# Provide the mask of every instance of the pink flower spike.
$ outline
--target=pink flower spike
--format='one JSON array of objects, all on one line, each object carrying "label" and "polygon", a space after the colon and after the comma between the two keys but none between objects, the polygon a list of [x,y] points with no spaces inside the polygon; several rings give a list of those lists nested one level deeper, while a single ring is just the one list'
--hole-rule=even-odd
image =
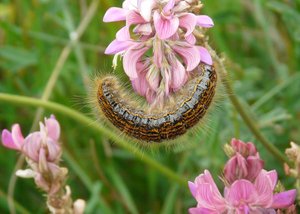
[{"label": "pink flower spike", "polygon": [[103,22],[111,22],[122,21],[126,19],[126,15],[127,11],[122,8],[114,7],[112,7],[108,9],[105,14],[103,18]]},{"label": "pink flower spike", "polygon": [[127,51],[126,52],[124,55],[123,62],[123,67],[125,72],[130,79],[135,79],[138,77],[137,72],[137,63],[140,59],[143,54],[149,49],[148,47],[144,47],[139,44],[137,44]]},{"label": "pink flower spike", "polygon": [[212,59],[210,54],[207,50],[206,48],[199,46],[199,50],[201,58],[201,61],[209,65],[212,65],[213,64]]},{"label": "pink flower spike", "polygon": [[154,22],[154,26],[156,30],[156,32],[159,38],[163,40],[169,38],[173,35],[175,34],[178,29],[179,25],[179,19],[176,17],[175,17],[168,19],[163,17],[156,11],[155,10],[153,17]]},{"label": "pink flower spike", "polygon": [[282,208],[287,208],[293,204],[295,200],[297,193],[298,192],[294,189],[283,192],[279,193],[278,193],[273,196],[273,203],[271,207],[275,209]]},{"label": "pink flower spike", "polygon": [[214,26],[213,20],[208,16],[206,15],[198,15],[197,18],[197,25],[205,28],[210,28]]},{"label": "pink flower spike", "polygon": [[200,61],[200,53],[197,47],[191,45],[187,43],[183,43],[182,46],[175,45],[172,47],[174,51],[178,53],[181,57],[182,56],[186,65],[186,71],[191,71],[197,67],[199,65]]}]

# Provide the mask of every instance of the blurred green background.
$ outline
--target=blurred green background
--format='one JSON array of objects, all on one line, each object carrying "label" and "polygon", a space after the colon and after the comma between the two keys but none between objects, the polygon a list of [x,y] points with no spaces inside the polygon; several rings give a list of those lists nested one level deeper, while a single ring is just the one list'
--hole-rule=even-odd
[{"label": "blurred green background", "polygon": [[[111,6],[121,6],[122,0],[0,0],[0,92],[38,98],[42,97],[53,71],[58,73],[53,90],[49,91],[49,100],[62,104],[81,112],[94,120],[89,107],[87,97],[88,79],[101,70],[111,71],[111,57],[103,54],[105,47],[113,40],[116,32],[124,23],[102,23],[104,12]],[[257,124],[264,135],[283,152],[291,140],[300,143],[300,0],[204,0],[203,14],[211,15],[216,26],[208,31],[211,46],[226,57],[229,75],[236,93],[241,99],[247,110],[251,110]],[[96,131],[66,115],[46,110],[43,114],[48,117],[53,112],[61,123],[62,133],[61,139],[65,151],[62,164],[69,168],[69,183],[73,192],[73,198],[82,198],[88,201],[87,213],[187,213],[187,209],[196,204],[186,185],[180,185],[157,169],[151,161],[146,161],[139,157],[135,157],[136,153],[125,149],[112,142],[109,137]],[[220,185],[218,178],[227,159],[223,151],[223,145],[230,142],[231,137],[254,142],[257,146],[268,170],[275,169],[279,172],[280,179],[286,188],[292,188],[294,180],[286,177],[283,172],[282,164],[263,148],[253,136],[226,96],[217,109],[213,111],[204,132],[191,133],[181,141],[194,143],[168,150],[162,149],[156,152],[142,151],[145,156],[170,169],[186,180],[192,180],[205,169],[209,169]],[[36,189],[33,180],[18,179],[14,196],[18,213],[46,213],[46,208],[42,192]],[[20,123],[24,135],[30,132],[37,110],[36,106],[18,105],[0,101],[0,129],[10,128],[13,123]],[[9,182],[19,155],[0,146],[0,213],[9,213],[6,196]],[[70,38],[74,38],[74,32],[81,21],[91,19],[78,42],[70,43]],[[122,72],[120,65],[118,73]]]}]

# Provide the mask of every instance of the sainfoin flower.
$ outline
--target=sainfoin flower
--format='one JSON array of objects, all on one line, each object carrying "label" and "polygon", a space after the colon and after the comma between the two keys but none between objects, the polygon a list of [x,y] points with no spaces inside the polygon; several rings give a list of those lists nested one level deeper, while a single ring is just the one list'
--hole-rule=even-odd
[{"label": "sainfoin flower", "polygon": [[19,124],[13,124],[11,132],[6,129],[2,131],[2,145],[10,149],[16,150],[23,154],[26,158],[26,160],[30,168],[23,170],[18,170],[16,173],[17,176],[25,178],[33,178],[38,188],[41,189],[47,193],[47,205],[51,213],[75,213],[79,214],[82,213],[85,205],[83,201],[79,199],[72,203],[71,195],[71,191],[69,187],[65,186],[68,170],[65,168],[59,165],[62,149],[59,142],[60,132],[60,125],[53,115],[49,118],[45,118],[44,123],[40,122],[40,130],[29,134],[29,135],[24,138]]},{"label": "sainfoin flower", "polygon": [[224,171],[224,176],[227,181],[231,184],[232,183],[236,180],[239,179],[244,179],[242,178],[252,181],[254,181],[257,176],[263,168],[264,163],[262,159],[260,159],[259,154],[256,150],[254,144],[250,142],[246,143],[236,139],[232,139],[231,142],[231,146],[233,150],[235,153],[228,161],[225,166]]},{"label": "sainfoin flower", "polygon": [[200,8],[202,4],[197,0],[125,0],[121,8],[113,7],[108,9],[103,19],[104,22],[126,21],[126,25],[117,32],[116,37],[105,50],[105,54],[112,54],[116,57],[123,56],[123,67],[125,72],[131,80],[134,90],[142,96],[146,97],[149,103],[160,102],[171,93],[177,91],[184,85],[188,78],[190,73],[202,62],[211,65],[212,61],[211,57],[207,50],[203,47],[196,45],[196,40],[194,33],[197,28],[209,28],[213,26],[213,22],[210,17],[203,15],[196,15],[192,12]]},{"label": "sainfoin flower", "polygon": [[236,213],[240,214],[255,213],[257,214],[262,213],[276,213],[275,209],[287,208],[294,203],[296,195],[296,190],[291,190],[278,193],[273,193],[277,180],[277,174],[275,170],[269,171],[262,170],[253,183],[245,179],[236,180],[233,184],[228,187],[225,187],[224,192],[224,196],[221,195],[209,171],[205,170],[203,174],[199,175],[194,182],[189,182],[189,187],[192,194],[198,202],[197,207],[188,209],[191,214],[214,213]]},{"label": "sainfoin flower", "polygon": [[277,183],[277,173],[275,170],[267,171],[263,169],[263,161],[259,158],[259,154],[256,149],[253,143],[244,143],[242,140],[232,139],[231,144],[232,151],[234,154],[226,164],[224,170],[224,178],[222,179],[224,183],[224,194],[222,195],[218,189],[209,171],[206,170],[196,178],[194,182],[189,182],[188,184],[191,192],[197,202],[197,207],[189,209],[189,213],[194,214],[210,213],[214,214],[221,213],[232,214],[230,213],[245,214],[273,213],[275,214],[277,209],[281,209],[290,208],[294,203],[296,196],[296,189],[275,193],[274,190]]}]

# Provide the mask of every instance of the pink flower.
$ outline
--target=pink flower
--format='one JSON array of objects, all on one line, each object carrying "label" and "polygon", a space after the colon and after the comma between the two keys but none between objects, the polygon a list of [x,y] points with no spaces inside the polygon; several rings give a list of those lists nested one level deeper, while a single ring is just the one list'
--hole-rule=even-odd
[{"label": "pink flower", "polygon": [[34,132],[30,134],[24,139],[19,124],[14,124],[12,127],[12,132],[10,132],[6,129],[2,131],[2,142],[5,147],[12,149],[17,150],[25,154],[27,158],[29,158],[37,163],[41,158],[41,154],[43,154],[47,161],[54,162],[58,161],[61,153],[61,149],[59,143],[58,145],[58,141],[60,134],[60,128],[59,124],[53,115],[50,119],[45,119],[45,124],[40,123],[40,131]]},{"label": "pink flower", "polygon": [[198,202],[197,207],[188,209],[191,214],[210,213],[262,213],[269,212],[267,213],[275,212],[275,209],[287,208],[293,204],[296,196],[296,190],[291,190],[279,193],[273,194],[274,189],[277,182],[277,174],[275,170],[269,172],[262,170],[256,178],[254,182],[250,182],[249,180],[243,179],[236,180],[232,185],[224,188],[224,197],[222,197],[208,170],[204,170],[204,174],[199,175],[194,182],[189,182],[189,187],[192,194]]},{"label": "pink flower", "polygon": [[[131,80],[134,90],[139,94],[146,97],[149,103],[160,103],[173,92],[179,90],[186,82],[191,72],[202,62],[211,65],[212,61],[211,57],[208,51],[203,47],[195,45],[196,39],[193,33],[196,27],[209,28],[213,26],[213,22],[210,17],[203,15],[196,15],[191,12],[198,7],[199,1],[193,0],[125,0],[121,8],[113,7],[108,9],[103,18],[103,22],[126,21],[126,25],[117,32],[116,39],[112,41],[106,49],[104,53],[119,56],[123,56],[123,67],[125,72]],[[147,83],[141,87],[137,87],[140,82]],[[131,34],[130,30],[132,25],[134,26]]]},{"label": "pink flower", "polygon": [[224,168],[224,175],[229,184],[232,184],[235,180],[242,179],[246,179],[250,181],[254,181],[255,180],[257,176],[263,168],[264,162],[260,159],[259,154],[256,150],[256,149],[253,143],[249,142],[250,143],[245,143],[241,141],[236,139],[232,139],[231,144],[232,149],[235,151],[235,155],[229,159]]}]

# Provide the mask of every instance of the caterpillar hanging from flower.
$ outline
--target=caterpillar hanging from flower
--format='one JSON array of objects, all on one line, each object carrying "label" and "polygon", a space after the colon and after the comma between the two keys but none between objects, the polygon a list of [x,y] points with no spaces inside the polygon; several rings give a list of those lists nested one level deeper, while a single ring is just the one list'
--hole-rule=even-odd
[{"label": "caterpillar hanging from flower", "polygon": [[95,80],[95,89],[92,95],[94,102],[97,106],[97,114],[103,115],[115,127],[128,136],[147,143],[158,143],[175,139],[184,134],[198,123],[205,116],[211,105],[216,93],[218,82],[218,76],[210,54],[206,48],[195,44],[205,36],[201,33],[203,28],[209,28],[213,26],[213,22],[210,17],[203,15],[195,15],[193,11],[199,11],[202,5],[199,1],[191,0],[172,0],[168,1],[160,0],[137,1],[131,0],[124,0],[122,8],[109,8],[103,18],[104,22],[126,21],[126,25],[117,32],[115,40],[106,48],[105,53],[115,55],[112,66],[116,66],[118,56],[123,56],[123,68],[130,80],[133,88],[138,94],[146,98],[148,104],[145,108],[131,100],[127,100],[130,96],[121,86],[116,76],[109,75]]}]

